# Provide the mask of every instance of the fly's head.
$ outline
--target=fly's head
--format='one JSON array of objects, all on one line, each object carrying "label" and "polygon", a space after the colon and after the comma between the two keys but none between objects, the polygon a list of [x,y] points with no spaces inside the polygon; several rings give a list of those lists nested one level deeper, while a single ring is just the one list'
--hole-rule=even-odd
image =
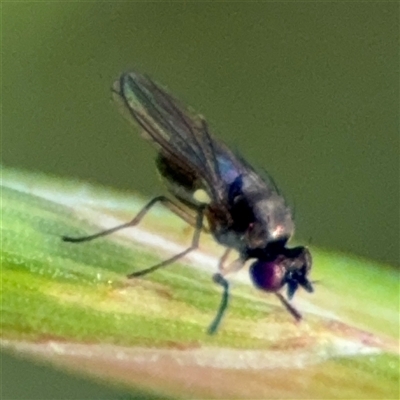
[{"label": "fly's head", "polygon": [[250,275],[254,285],[258,288],[267,292],[277,292],[286,285],[287,287],[287,295],[288,299],[292,298],[299,287],[300,286],[308,292],[313,292],[313,287],[308,278],[312,265],[311,255],[308,249],[304,247],[297,247],[290,250],[282,246],[278,252],[278,248],[273,248],[264,256],[257,259],[250,267]]}]

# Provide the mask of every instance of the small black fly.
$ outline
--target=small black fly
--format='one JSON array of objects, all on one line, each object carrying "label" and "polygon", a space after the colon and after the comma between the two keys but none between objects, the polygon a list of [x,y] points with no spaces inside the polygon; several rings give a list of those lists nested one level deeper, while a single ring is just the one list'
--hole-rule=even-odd
[{"label": "small black fly", "polygon": [[[121,74],[112,89],[114,98],[131,121],[135,121],[140,127],[144,138],[150,140],[157,148],[156,166],[164,180],[172,197],[161,196],[153,198],[131,221],[93,235],[82,237],[63,237],[64,241],[77,243],[87,241],[110,234],[118,230],[137,225],[156,203],[162,204],[195,228],[191,244],[186,250],[152,267],[129,274],[128,278],[139,277],[175,262],[198,247],[200,235],[203,230],[211,232],[217,242],[227,247],[218,264],[219,272],[213,275],[213,281],[223,287],[223,296],[216,316],[208,330],[211,335],[217,331],[228,304],[229,296],[229,284],[225,276],[242,268],[247,260],[254,259],[249,271],[254,285],[261,290],[274,293],[295,319],[300,321],[301,315],[280,292],[283,287],[287,287],[287,299],[291,299],[300,286],[310,293],[314,290],[308,278],[312,263],[310,252],[306,247],[287,248],[286,244],[294,232],[294,225],[291,212],[271,180],[260,176],[248,163],[211,135],[207,123],[202,116],[195,114],[148,77],[135,72]],[[238,259],[226,266],[226,261],[231,248],[239,253]]]}]

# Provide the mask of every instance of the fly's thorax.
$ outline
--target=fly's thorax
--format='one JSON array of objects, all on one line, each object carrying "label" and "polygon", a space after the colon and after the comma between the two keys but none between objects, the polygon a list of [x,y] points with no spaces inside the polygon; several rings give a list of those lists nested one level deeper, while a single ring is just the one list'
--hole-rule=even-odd
[{"label": "fly's thorax", "polygon": [[224,246],[235,249],[241,254],[246,249],[246,245],[244,239],[244,232],[240,230],[235,229],[234,222],[231,218],[227,218],[229,215],[223,207],[219,204],[211,203],[205,208],[205,216],[208,222],[210,229],[210,231],[217,242]]},{"label": "fly's thorax", "polygon": [[284,199],[276,193],[271,193],[266,197],[259,196],[252,205],[254,219],[252,223],[250,223],[246,232],[246,238],[247,246],[249,249],[266,248],[270,242],[286,242],[293,235],[294,229],[294,224],[290,210],[286,205]]},{"label": "fly's thorax", "polygon": [[291,214],[282,197],[276,192],[275,188],[262,179],[250,169],[239,175],[225,186],[226,190],[226,201],[211,202],[208,207],[208,218],[210,222],[211,230],[219,243],[234,248],[243,254],[257,250],[264,251],[271,242],[277,242],[286,243],[293,233],[294,228]]}]

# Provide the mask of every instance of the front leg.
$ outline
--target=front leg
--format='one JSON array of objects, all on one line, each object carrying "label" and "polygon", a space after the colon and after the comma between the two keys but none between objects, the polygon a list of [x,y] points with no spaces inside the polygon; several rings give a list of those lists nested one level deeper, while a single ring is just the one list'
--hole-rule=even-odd
[{"label": "front leg", "polygon": [[229,283],[224,276],[229,273],[236,272],[242,268],[244,264],[244,260],[240,258],[234,261],[226,266],[225,263],[228,257],[231,250],[228,248],[224,253],[219,262],[218,266],[219,272],[213,275],[213,281],[219,285],[222,286],[223,290],[222,297],[217,314],[210,326],[209,325],[208,332],[210,334],[215,334],[217,331],[227,308],[229,301]]}]

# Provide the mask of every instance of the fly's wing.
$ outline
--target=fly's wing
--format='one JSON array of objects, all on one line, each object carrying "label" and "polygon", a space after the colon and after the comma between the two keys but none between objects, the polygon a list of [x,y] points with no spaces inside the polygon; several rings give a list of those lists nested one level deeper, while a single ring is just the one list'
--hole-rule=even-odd
[{"label": "fly's wing", "polygon": [[152,141],[163,156],[182,168],[198,175],[207,188],[208,193],[215,202],[223,202],[226,190],[226,182],[221,178],[219,156],[222,151],[231,159],[231,152],[221,143],[216,142],[211,136],[206,123],[203,118],[189,111],[186,107],[146,76],[133,72],[123,74],[114,84],[113,89],[115,100],[122,105],[123,112],[128,114],[129,119],[137,122],[143,130],[144,137]]}]

